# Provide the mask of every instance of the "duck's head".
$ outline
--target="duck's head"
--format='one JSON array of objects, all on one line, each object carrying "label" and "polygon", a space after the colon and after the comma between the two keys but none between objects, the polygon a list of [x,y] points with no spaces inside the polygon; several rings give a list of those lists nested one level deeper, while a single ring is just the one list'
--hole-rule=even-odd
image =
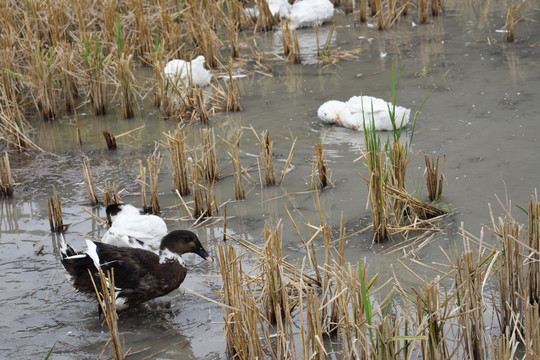
[{"label": "duck's head", "polygon": [[107,205],[106,211],[107,221],[107,225],[110,227],[118,215],[122,214],[122,215],[130,213],[135,214],[140,214],[139,210],[133,206],[129,204],[112,204],[108,206]]},{"label": "duck's head", "polygon": [[324,103],[320,106],[317,113],[319,118],[324,122],[330,124],[339,123],[339,114],[345,105],[345,103],[340,101],[335,100],[331,100]]},{"label": "duck's head", "polygon": [[112,204],[106,207],[107,225],[111,226],[113,221],[116,217],[122,210],[123,206],[123,204]]},{"label": "duck's head", "polygon": [[176,230],[169,233],[162,239],[160,247],[160,251],[168,250],[176,254],[181,255],[189,252],[194,253],[198,255],[204,259],[209,261],[213,261],[213,259],[204,248],[200,242],[196,234],[190,231],[186,230]]},{"label": "duck's head", "polygon": [[192,64],[198,64],[203,65],[205,62],[205,57],[202,55],[200,55],[197,57],[193,60],[192,59]]}]

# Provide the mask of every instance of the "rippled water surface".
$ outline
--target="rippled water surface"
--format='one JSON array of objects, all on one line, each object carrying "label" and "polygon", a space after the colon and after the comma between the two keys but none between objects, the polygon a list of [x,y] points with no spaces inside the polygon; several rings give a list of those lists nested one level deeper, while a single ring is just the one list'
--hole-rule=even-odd
[{"label": "rippled water surface", "polygon": [[[488,202],[493,204],[497,216],[500,212],[495,193],[504,200],[506,191],[515,204],[525,207],[540,180],[540,35],[538,24],[524,19],[519,25],[514,45],[503,42],[500,30],[505,25],[506,4],[457,1],[447,4],[447,14],[425,25],[415,25],[416,14],[403,17],[391,30],[381,31],[365,24],[354,23],[352,15],[337,14],[332,21],[337,24],[330,47],[354,52],[355,56],[328,67],[316,62],[314,29],[299,29],[303,65],[288,64],[272,55],[281,53],[281,36],[279,31],[259,36],[258,45],[273,66],[272,77],[253,72],[252,63],[246,63],[247,77],[238,79],[242,92],[242,112],[210,116],[216,136],[220,172],[224,176],[214,189],[219,204],[227,203],[227,233],[264,245],[263,223],[283,224],[283,253],[291,259],[304,257],[304,249],[284,209],[284,204],[307,235],[307,221],[318,222],[316,195],[309,191],[313,145],[323,138],[334,187],[320,191],[321,211],[336,232],[342,220],[350,235],[370,224],[370,210],[366,209],[367,187],[356,171],[367,174],[362,161],[356,161],[364,142],[362,132],[322,125],[315,113],[320,104],[330,99],[343,100],[362,94],[386,98],[391,86],[391,68],[403,69],[398,91],[398,104],[416,110],[439,82],[418,117],[413,142],[415,157],[408,167],[407,190],[426,192],[423,184],[424,154],[447,156],[443,202],[454,211],[431,242],[417,252],[416,257],[427,265],[442,258],[441,250],[462,242],[458,232],[461,221],[470,232],[478,234],[482,225],[489,222]],[[75,128],[70,118],[55,122],[35,123],[37,143],[48,152],[40,154],[11,154],[11,164],[18,184],[13,198],[0,200],[0,357],[5,358],[43,358],[56,341],[53,359],[97,359],[108,338],[107,328],[98,321],[96,303],[76,293],[67,282],[57,254],[57,237],[49,231],[46,203],[54,185],[61,196],[65,223],[71,224],[65,238],[76,247],[81,248],[85,237],[99,240],[106,230],[84,209],[104,218],[104,208],[90,208],[80,166],[84,154],[90,159],[96,184],[102,189],[105,180],[116,179],[123,200],[140,207],[139,162],[166,141],[164,133],[175,131],[176,121],[162,119],[150,102],[142,102],[136,119],[124,120],[116,110],[103,118],[79,113],[83,142],[82,151],[75,143]],[[179,290],[140,307],[120,314],[120,332],[131,352],[141,352],[133,358],[186,359],[226,359],[221,307],[195,295],[185,288],[219,301],[220,282],[217,264],[206,263],[194,256],[187,256],[188,276]],[[281,186],[268,187],[246,182],[246,200],[235,201],[228,144],[221,139],[229,139],[237,128],[252,126],[258,134],[268,129],[274,144],[276,172],[281,172],[294,137],[299,137],[290,172]],[[393,263],[405,285],[415,279],[399,268],[398,260],[409,262],[400,254],[383,251],[391,244],[371,245],[371,231],[350,236],[347,242],[346,259],[367,258],[372,273],[388,279]],[[194,224],[178,197],[172,191],[171,168],[166,158],[160,177],[160,203],[170,230],[189,228]],[[205,247],[215,256],[222,237],[223,223],[210,221],[210,225],[194,228]],[[253,131],[245,128],[241,141],[242,164],[247,168],[256,168],[259,145]],[[118,150],[106,151],[101,130],[120,134],[145,126],[118,139]],[[527,1],[519,12],[530,19],[540,20],[539,1]],[[199,144],[199,122],[185,125],[189,147]],[[321,38],[326,39],[330,23],[321,28]],[[419,276],[434,276],[426,269],[418,268]],[[256,169],[249,174],[260,183]],[[524,217],[516,208],[515,216],[524,222]],[[150,76],[143,68],[140,76]],[[166,147],[159,150],[168,156]]]}]

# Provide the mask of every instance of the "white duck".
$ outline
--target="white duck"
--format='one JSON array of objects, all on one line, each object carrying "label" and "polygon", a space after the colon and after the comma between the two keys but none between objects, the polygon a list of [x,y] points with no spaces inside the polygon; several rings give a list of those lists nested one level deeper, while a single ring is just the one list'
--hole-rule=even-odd
[{"label": "white duck", "polygon": [[[267,0],[268,6],[270,11],[273,16],[276,16],[283,15],[279,13],[284,3],[288,2],[288,0]],[[249,16],[256,17],[259,15],[259,10],[257,6],[256,6],[252,8],[247,8],[245,9]]]},{"label": "white duck", "polygon": [[364,127],[364,121],[366,121],[366,127],[370,127],[373,120],[376,131],[383,130],[390,131],[394,129],[391,121],[390,112],[395,111],[395,118],[396,128],[400,128],[406,125],[409,120],[411,110],[400,106],[395,106],[395,110],[392,103],[387,102],[381,99],[369,96],[353,96],[346,102],[334,100],[328,101],[321,105],[318,110],[318,115],[321,120],[326,123],[341,125],[351,129],[363,131]]},{"label": "white duck", "polygon": [[295,29],[305,27],[315,26],[316,24],[320,25],[325,21],[332,17],[334,13],[334,6],[330,0],[297,0],[291,5],[287,0],[283,1],[279,12],[281,16],[290,20],[290,29]]},{"label": "white duck", "polygon": [[176,81],[177,85],[180,86],[184,83],[189,82],[193,85],[207,86],[210,82],[213,75],[208,70],[204,68],[205,60],[204,56],[201,55],[189,62],[179,59],[174,59],[168,62],[165,67],[164,72],[168,79],[172,81]]},{"label": "white duck", "polygon": [[142,214],[138,209],[128,204],[111,204],[106,209],[107,216],[110,227],[103,237],[101,242],[121,247],[125,247],[140,248],[152,251],[159,250],[161,240],[168,232],[167,227],[163,219],[155,215]]}]

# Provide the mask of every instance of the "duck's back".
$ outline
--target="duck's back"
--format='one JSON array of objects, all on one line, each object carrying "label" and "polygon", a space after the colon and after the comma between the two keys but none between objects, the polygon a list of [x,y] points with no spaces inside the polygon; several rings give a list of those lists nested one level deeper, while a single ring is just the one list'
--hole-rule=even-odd
[{"label": "duck's back", "polygon": [[298,28],[310,26],[314,26],[316,24],[321,25],[326,20],[333,16],[334,10],[333,4],[328,0],[303,0],[294,3],[289,9],[289,15],[291,22],[291,26],[294,28]]},{"label": "duck's back", "polygon": [[[394,130],[391,119],[390,111],[394,111],[393,105],[382,99],[370,96],[353,96],[347,101],[346,106],[348,113],[344,112],[342,120],[346,126],[359,130],[363,130],[363,122],[366,121],[366,127],[370,127],[373,120],[376,130],[379,131],[383,130],[388,131]],[[395,110],[395,118],[397,129],[407,124],[409,118],[410,110],[396,105]]]},{"label": "duck's back", "polygon": [[165,75],[172,79],[176,80],[180,79],[184,80],[187,76],[187,68],[186,63],[184,60],[178,59],[173,59],[166,64],[164,71]]},{"label": "duck's back", "polygon": [[104,243],[118,246],[140,248],[155,250],[159,249],[161,239],[168,233],[167,227],[163,219],[155,215],[125,214],[120,214],[114,221],[112,225],[102,239]]}]

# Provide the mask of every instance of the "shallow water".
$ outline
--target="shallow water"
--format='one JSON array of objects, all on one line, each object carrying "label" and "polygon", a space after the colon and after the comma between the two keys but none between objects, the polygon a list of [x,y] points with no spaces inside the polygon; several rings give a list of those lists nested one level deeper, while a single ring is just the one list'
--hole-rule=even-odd
[{"label": "shallow water", "polygon": [[[459,223],[476,235],[489,220],[488,203],[494,204],[495,216],[502,213],[494,195],[504,200],[506,191],[515,204],[525,207],[540,180],[539,131],[540,34],[537,23],[522,21],[518,27],[516,44],[505,44],[497,30],[503,27],[506,14],[504,2],[457,2],[447,5],[447,13],[429,24],[413,26],[416,14],[401,19],[395,28],[385,31],[354,23],[351,15],[336,14],[331,48],[362,49],[357,58],[326,67],[317,65],[314,56],[314,29],[299,30],[304,65],[295,65],[272,59],[274,70],[272,78],[255,73],[238,80],[242,90],[242,112],[212,115],[211,122],[218,138],[229,139],[236,128],[253,126],[258,134],[268,129],[274,142],[275,166],[279,178],[294,137],[298,137],[293,171],[286,176],[283,185],[268,188],[246,182],[246,201],[234,201],[233,177],[227,175],[213,188],[220,204],[227,202],[227,232],[262,246],[264,222],[283,225],[283,253],[293,259],[306,255],[284,208],[285,204],[305,235],[308,218],[318,223],[316,196],[309,191],[313,145],[323,138],[335,186],[319,192],[323,218],[337,231],[341,215],[350,235],[370,223],[366,184],[354,170],[367,173],[361,162],[354,162],[363,143],[363,133],[321,125],[315,110],[327,99],[345,100],[360,93],[385,98],[390,90],[392,64],[398,69],[405,65],[398,92],[398,104],[417,110],[435,84],[439,83],[418,116],[412,149],[420,154],[408,165],[408,191],[421,190],[425,197],[423,154],[447,156],[443,200],[454,212],[441,226],[445,229],[415,255],[427,265],[442,258],[441,250],[460,243]],[[83,144],[81,151],[75,142],[75,127],[69,118],[56,122],[36,123],[36,141],[48,153],[9,155],[18,184],[13,199],[0,199],[0,313],[0,355],[4,358],[43,358],[56,341],[53,359],[97,359],[108,337],[108,330],[98,322],[96,304],[76,293],[66,281],[56,252],[57,237],[49,231],[46,203],[54,185],[61,196],[65,223],[71,224],[65,238],[76,247],[82,247],[84,237],[98,239],[106,232],[82,207],[104,218],[104,209],[89,207],[80,168],[83,153],[90,158],[95,181],[99,188],[114,175],[124,201],[140,207],[139,162],[165,139],[163,133],[175,130],[176,122],[162,119],[149,102],[142,102],[137,118],[125,120],[114,110],[106,118],[80,113]],[[186,287],[217,301],[220,284],[216,266],[187,255],[188,275],[180,290],[120,315],[120,332],[132,352],[142,351],[138,357],[212,359],[226,358],[220,307],[182,289]],[[346,250],[347,259],[367,258],[371,274],[380,273],[381,283],[391,275],[390,265],[394,263],[403,285],[414,282],[414,277],[399,268],[398,260],[409,262],[399,254],[384,253],[389,244],[371,246],[370,231],[349,237]],[[170,192],[172,184],[170,166],[165,160],[160,179],[160,204],[170,229],[189,228],[193,223],[176,195]],[[242,163],[245,168],[256,167],[259,145],[252,131],[245,128],[241,141]],[[223,231],[221,222],[195,229],[205,247],[215,256]],[[279,31],[261,36],[257,43],[269,55],[281,51]],[[104,128],[117,135],[141,126],[145,127],[118,139],[118,151],[107,151],[101,133]],[[231,174],[227,143],[217,140],[220,174]],[[519,13],[540,21],[539,1],[528,1]],[[185,126],[189,147],[199,144],[199,122]],[[417,268],[419,276],[434,276],[426,268]],[[321,38],[325,40],[329,24],[321,27]],[[514,215],[523,222],[526,217],[515,208]],[[258,171],[249,172],[259,182]]]}]

